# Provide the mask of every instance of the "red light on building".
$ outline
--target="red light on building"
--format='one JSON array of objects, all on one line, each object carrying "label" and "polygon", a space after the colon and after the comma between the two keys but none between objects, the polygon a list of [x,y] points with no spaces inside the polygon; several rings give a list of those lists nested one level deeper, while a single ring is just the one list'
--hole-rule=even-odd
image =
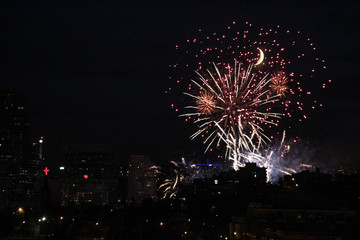
[{"label": "red light on building", "polygon": [[84,177],[83,175],[84,179],[88,179],[88,175],[84,175]]},{"label": "red light on building", "polygon": [[43,170],[45,173],[45,175],[48,175],[49,169],[47,167]]}]

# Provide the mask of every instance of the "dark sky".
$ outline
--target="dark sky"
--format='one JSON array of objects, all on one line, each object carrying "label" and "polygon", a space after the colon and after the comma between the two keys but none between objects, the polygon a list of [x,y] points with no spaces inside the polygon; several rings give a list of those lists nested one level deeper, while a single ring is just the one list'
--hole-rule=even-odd
[{"label": "dark sky", "polygon": [[320,55],[328,61],[328,77],[334,81],[323,98],[324,108],[312,114],[308,122],[303,127],[305,132],[310,134],[305,138],[317,148],[327,151],[335,161],[359,165],[358,137],[360,132],[359,81],[358,73],[360,68],[359,55],[360,10],[359,5],[348,1],[275,1],[208,1],[201,1],[116,1],[73,1],[66,3],[59,1],[2,1],[0,5],[1,36],[0,43],[0,87],[16,89],[28,95],[31,141],[42,135],[47,139],[48,158],[58,161],[62,146],[70,143],[107,144],[112,146],[116,152],[124,155],[140,153],[157,154],[174,150],[182,151],[192,143],[187,139],[192,130],[169,107],[172,101],[163,91],[170,85],[168,78],[169,72],[168,65],[176,61],[172,53],[175,45],[191,38],[201,28],[210,33],[220,32],[233,21],[247,21],[260,25],[284,25],[292,29],[301,29],[308,33],[317,45]]}]

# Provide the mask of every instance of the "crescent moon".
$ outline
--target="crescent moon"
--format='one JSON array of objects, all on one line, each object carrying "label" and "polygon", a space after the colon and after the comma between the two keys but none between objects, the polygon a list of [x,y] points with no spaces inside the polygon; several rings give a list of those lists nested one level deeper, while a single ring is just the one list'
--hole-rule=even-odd
[{"label": "crescent moon", "polygon": [[261,64],[264,59],[264,55],[263,51],[259,48],[260,57],[259,58],[255,65],[255,66],[260,64],[260,62]]}]

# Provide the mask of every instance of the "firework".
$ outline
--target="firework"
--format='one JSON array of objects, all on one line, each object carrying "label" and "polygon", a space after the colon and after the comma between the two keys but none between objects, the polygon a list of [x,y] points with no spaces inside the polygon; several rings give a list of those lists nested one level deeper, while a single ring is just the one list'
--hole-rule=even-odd
[{"label": "firework", "polygon": [[269,84],[271,81],[267,75],[260,77],[252,72],[253,64],[243,69],[240,62],[235,61],[233,66],[227,65],[226,72],[222,74],[217,65],[213,63],[213,72],[208,69],[206,74],[202,75],[198,72],[198,81],[192,81],[196,88],[191,91],[184,93],[193,99],[194,105],[185,107],[191,111],[190,113],[182,114],[183,117],[196,116],[196,122],[200,128],[190,137],[193,139],[202,134],[209,134],[203,143],[209,144],[205,151],[218,139],[217,146],[222,138],[235,138],[239,140],[240,148],[249,150],[256,145],[259,147],[269,138],[264,132],[262,125],[277,125],[281,114],[271,111],[271,105],[278,101],[280,96],[279,94],[271,94]]},{"label": "firework", "polygon": [[164,180],[164,182],[160,185],[158,189],[162,191],[163,195],[162,197],[163,199],[167,198],[171,198],[170,199],[175,197],[178,191],[179,182],[181,181],[183,177],[181,176],[179,171],[178,164],[173,161],[170,161],[171,164],[173,164],[173,168],[171,170],[171,174],[168,174],[168,178]]},{"label": "firework", "polygon": [[[255,162],[258,166],[268,168],[268,181],[279,172],[287,174],[296,171],[290,167],[283,167],[278,160],[282,158],[289,150],[289,145],[284,144],[285,136],[285,128],[293,128],[306,118],[304,99],[312,109],[322,105],[315,100],[310,98],[312,92],[302,86],[309,86],[308,81],[314,81],[324,88],[325,82],[319,83],[315,76],[326,68],[325,61],[316,56],[316,49],[310,39],[303,37],[299,31],[282,30],[279,25],[274,28],[258,28],[247,22],[242,29],[238,29],[234,21],[224,34],[213,33],[208,35],[199,30],[199,37],[187,41],[185,46],[176,45],[176,49],[184,50],[190,58],[190,62],[185,64],[172,64],[172,68],[182,74],[196,71],[197,78],[186,85],[187,89],[184,93],[192,99],[192,105],[184,107],[188,111],[180,116],[185,117],[185,121],[193,122],[198,128],[190,139],[201,137],[206,145],[205,151],[209,150],[214,144],[217,148],[224,143],[226,147],[226,156],[232,163],[232,167],[236,170],[247,162]],[[283,135],[280,145],[274,150],[267,146],[275,138],[280,135],[282,131]],[[176,79],[177,84],[181,83],[183,78],[171,77]],[[172,108],[177,109],[173,103]]]},{"label": "firework", "polygon": [[[208,34],[200,28],[198,35],[192,39],[188,39],[185,43],[176,45],[176,49],[181,55],[185,62],[168,65],[173,69],[171,79],[175,79],[177,84],[192,90],[198,86],[192,82],[189,84],[182,79],[188,79],[187,75],[192,75],[194,71],[208,76],[208,72],[203,70],[216,61],[216,68],[222,68],[235,61],[242,62],[245,67],[253,64],[257,77],[262,78],[267,74],[271,73],[270,91],[274,94],[281,96],[276,107],[277,111],[281,113],[284,120],[282,128],[292,132],[295,126],[307,118],[306,112],[323,105],[312,97],[312,91],[308,88],[310,83],[318,89],[324,88],[327,84],[323,81],[326,68],[325,60],[317,57],[317,49],[311,39],[298,30],[285,29],[279,26],[265,28],[254,25],[248,22],[241,24],[234,22],[222,33],[214,33]],[[214,100],[215,96],[210,91],[204,91],[204,96],[198,100],[197,104],[201,106],[202,112],[209,115],[218,110],[214,105],[219,103]],[[198,116],[193,114],[184,120],[188,122],[196,121]],[[281,135],[282,129],[269,133],[272,139],[276,135]],[[174,102],[171,106],[178,111],[180,110]],[[213,69],[210,74],[217,75],[217,70]],[[206,139],[208,134],[201,134]],[[168,92],[178,88],[170,88]]]},{"label": "firework", "polygon": [[[311,155],[307,147],[296,141],[292,140],[285,140],[285,130],[284,132],[281,141],[277,141],[269,146],[269,145],[265,148],[258,151],[248,152],[241,152],[242,161],[239,165],[244,165],[245,162],[256,163],[257,166],[266,168],[267,178],[267,182],[273,182],[277,181],[280,177],[284,175],[289,175],[306,169],[315,168],[310,164],[308,162],[310,158],[306,155]],[[237,148],[235,147],[232,151],[237,151]],[[290,152],[290,148],[294,150]]]},{"label": "firework", "polygon": [[[226,145],[228,152],[228,159],[233,162],[232,167],[233,169],[237,170],[241,167],[245,167],[245,163],[255,163],[259,167],[263,167],[267,169],[267,181],[270,182],[277,180],[280,175],[289,174],[295,173],[297,171],[290,167],[285,167],[283,163],[284,156],[288,153],[290,149],[290,145],[284,144],[285,140],[285,132],[284,130],[282,139],[278,147],[269,147],[265,149],[260,149],[253,146],[251,150],[243,151],[240,145],[241,141],[235,138],[231,135],[226,135],[226,138],[222,138]],[[221,130],[220,126],[217,127]]]},{"label": "firework", "polygon": [[196,103],[198,107],[198,110],[201,114],[206,115],[210,115],[214,113],[216,105],[214,101],[214,96],[209,93],[205,92],[201,92],[200,94],[200,98],[196,100]]},{"label": "firework", "polygon": [[284,72],[283,71],[279,71],[279,72],[273,74],[272,77],[270,86],[273,91],[274,92],[279,95],[280,95],[285,98],[285,94],[289,91],[287,91],[288,87],[287,88],[288,79]]}]

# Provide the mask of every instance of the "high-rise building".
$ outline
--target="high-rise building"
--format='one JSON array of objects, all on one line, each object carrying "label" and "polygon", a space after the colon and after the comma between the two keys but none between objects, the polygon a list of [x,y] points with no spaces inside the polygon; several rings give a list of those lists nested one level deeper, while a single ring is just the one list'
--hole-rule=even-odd
[{"label": "high-rise building", "polygon": [[26,196],[27,176],[27,165],[26,150],[28,139],[28,119],[26,97],[24,94],[10,91],[0,91],[0,193],[1,195],[0,200],[3,205],[11,204],[24,199],[24,193]]},{"label": "high-rise building", "polygon": [[132,155],[130,158],[129,170],[128,193],[128,200],[134,201],[138,204],[141,204],[142,201],[149,198],[156,198],[156,192],[157,188],[156,183],[156,176],[155,169],[151,167],[155,166],[154,165],[150,157],[139,155]]},{"label": "high-rise building", "polygon": [[40,138],[37,142],[29,144],[28,149],[29,149],[28,158],[28,164],[29,178],[32,183],[35,183],[40,181],[44,173],[43,170],[45,167],[45,159],[43,156],[43,147],[44,139],[45,138],[41,137]]},{"label": "high-rise building", "polygon": [[[48,163],[44,156],[43,150],[43,146],[45,142],[45,138],[41,136],[35,143],[29,144],[28,163],[28,167],[29,191],[29,196],[31,200],[31,206],[40,208],[43,210],[47,209],[52,204],[56,203],[56,199],[50,196],[51,193],[55,194],[56,192],[54,185],[54,173],[53,169],[49,170]],[[51,175],[51,180],[47,179]],[[51,184],[51,188],[49,187]]]}]

